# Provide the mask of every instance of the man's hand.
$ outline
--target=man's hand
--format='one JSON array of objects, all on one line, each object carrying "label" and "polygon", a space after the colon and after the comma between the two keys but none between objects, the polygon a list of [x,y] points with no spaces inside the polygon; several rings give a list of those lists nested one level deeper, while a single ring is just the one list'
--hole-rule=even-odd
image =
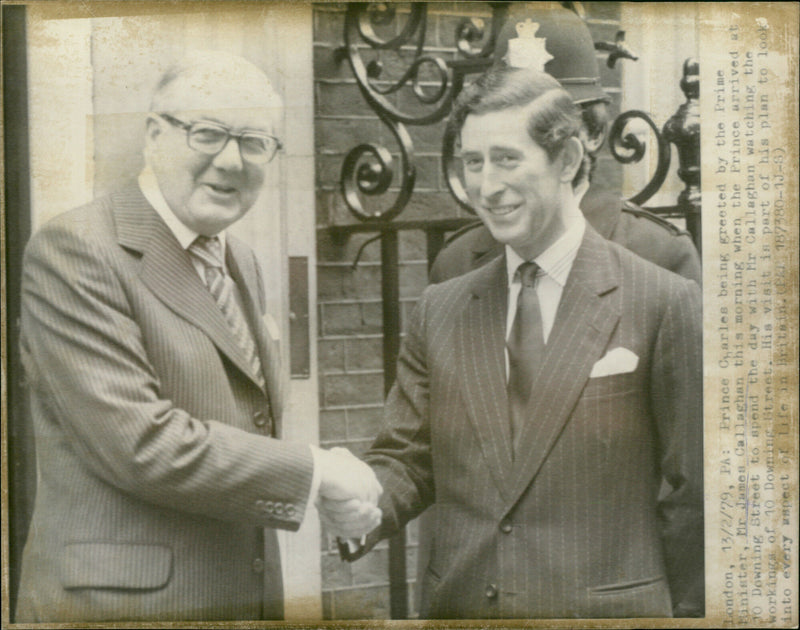
[{"label": "man's hand", "polygon": [[335,448],[328,451],[318,451],[318,461],[320,468],[320,486],[317,504],[321,519],[331,533],[344,538],[357,537],[367,533],[379,525],[381,520],[381,511],[377,505],[382,489],[371,468],[344,448]]},{"label": "man's hand", "polygon": [[374,529],[380,525],[382,514],[381,510],[374,505],[354,499],[338,501],[320,498],[317,505],[321,520],[328,532],[342,539],[358,539]]}]

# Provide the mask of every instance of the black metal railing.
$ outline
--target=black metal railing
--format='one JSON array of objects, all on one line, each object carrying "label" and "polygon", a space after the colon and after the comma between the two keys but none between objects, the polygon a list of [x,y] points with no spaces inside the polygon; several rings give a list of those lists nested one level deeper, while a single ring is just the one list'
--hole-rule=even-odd
[{"label": "black metal railing", "polygon": [[[494,63],[493,53],[498,34],[507,18],[510,2],[487,2],[492,14],[487,27],[485,19],[463,18],[456,27],[455,40],[456,58],[449,59],[426,52],[427,8],[426,3],[410,3],[403,25],[394,24],[402,18],[396,7],[388,3],[351,3],[347,9],[344,32],[345,45],[334,52],[338,59],[348,61],[362,96],[391,133],[397,144],[398,161],[387,147],[373,143],[360,144],[349,151],[343,162],[340,181],[345,203],[352,214],[361,221],[377,224],[393,220],[401,214],[409,202],[416,183],[413,142],[406,126],[428,126],[443,120],[448,114],[468,75],[484,71]],[[698,63],[690,58],[685,64],[681,85],[687,100],[661,130],[644,111],[633,110],[622,113],[611,126],[608,146],[614,158],[622,164],[640,163],[647,151],[647,144],[626,130],[633,120],[645,121],[653,136],[658,166],[645,187],[629,199],[637,205],[644,205],[664,184],[671,161],[671,143],[677,147],[680,163],[679,176],[687,185],[675,206],[647,208],[659,214],[684,218],[699,248],[699,140]],[[453,197],[464,208],[471,209],[453,170],[453,138],[443,137],[442,166]],[[621,30],[613,42],[596,42],[594,48],[608,52],[607,63],[612,69],[619,59],[638,59],[625,45],[624,34]],[[403,67],[397,77],[388,76],[380,57],[368,58],[368,54],[382,51],[404,52]],[[403,107],[389,98],[401,92],[412,95],[411,102],[415,107]],[[382,206],[365,209],[362,199],[374,199],[394,193]],[[398,34],[380,37],[379,29]],[[561,3],[570,8],[574,3]]]}]

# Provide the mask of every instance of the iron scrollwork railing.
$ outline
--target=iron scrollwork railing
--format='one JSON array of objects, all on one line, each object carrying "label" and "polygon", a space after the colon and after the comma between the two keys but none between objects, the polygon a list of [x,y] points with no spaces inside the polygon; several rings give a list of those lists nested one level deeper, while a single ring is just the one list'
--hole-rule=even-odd
[{"label": "iron scrollwork railing", "polygon": [[657,165],[655,171],[650,180],[641,191],[631,197],[630,201],[638,205],[644,204],[648,200],[659,190],[667,176],[671,160],[671,152],[669,143],[665,140],[655,123],[646,112],[639,110],[630,110],[619,115],[612,124],[609,134],[609,148],[614,158],[622,164],[639,163],[646,154],[646,145],[636,134],[624,132],[632,120],[642,120],[649,126],[656,138],[657,144]]},{"label": "iron scrollwork railing", "polygon": [[[335,52],[339,60],[347,59],[363,97],[391,133],[398,147],[397,160],[387,147],[373,143],[359,144],[348,152],[342,164],[340,183],[346,205],[355,218],[368,223],[383,223],[399,217],[410,200],[416,181],[413,143],[406,126],[426,126],[443,120],[449,113],[467,75],[480,72],[492,66],[495,43],[508,15],[510,2],[488,2],[491,13],[489,20],[465,17],[456,26],[454,59],[426,53],[427,4],[411,2],[405,12],[392,3],[349,3],[345,19],[344,46]],[[675,206],[648,208],[659,214],[685,218],[699,248],[699,131],[697,97],[697,61],[687,60],[681,85],[688,100],[661,130],[645,111],[633,110],[622,113],[610,127],[608,146],[613,157],[622,164],[640,163],[647,153],[647,143],[625,129],[636,118],[648,126],[654,140],[652,149],[657,156],[656,167],[647,184],[628,200],[642,206],[661,188],[668,174],[671,161],[671,143],[677,146],[680,163],[679,175],[686,185]],[[455,138],[443,136],[442,167],[448,188],[459,205],[474,214],[460,181],[453,152]],[[612,68],[621,58],[635,61],[639,58],[625,46],[624,31],[619,31],[614,42],[595,42],[595,49],[608,52],[607,65]],[[397,55],[405,65],[398,77],[388,77],[380,55],[389,52]],[[421,111],[405,109],[391,100],[401,93],[410,92]],[[579,3],[563,2],[566,7],[580,13]],[[366,52],[378,54],[374,59],[365,59]],[[395,196],[387,202],[385,196],[393,191]],[[379,31],[393,34],[382,37]]]},{"label": "iron scrollwork railing", "polygon": [[[389,221],[401,213],[409,201],[416,179],[413,144],[405,125],[429,125],[443,120],[449,113],[454,99],[462,89],[465,75],[489,68],[496,37],[508,11],[507,3],[490,3],[492,10],[491,30],[487,33],[482,21],[465,18],[457,27],[456,46],[462,58],[455,61],[424,53],[427,25],[427,6],[423,3],[411,3],[405,23],[395,37],[382,38],[376,34],[376,28],[390,24],[399,16],[396,7],[388,3],[377,5],[350,3],[345,20],[345,46],[336,53],[347,59],[363,97],[394,136],[399,148],[399,179],[396,196],[387,209],[365,210],[360,196],[373,197],[387,193],[394,179],[394,159],[388,148],[375,144],[360,144],[349,151],[344,160],[341,173],[341,187],[348,209],[361,221]],[[388,80],[383,77],[384,69],[380,59],[365,60],[361,54],[365,45],[374,51],[399,51],[403,48],[412,48],[414,57],[400,77]],[[423,112],[405,111],[388,98],[408,88]]]},{"label": "iron scrollwork railing", "polygon": [[[334,51],[338,62],[347,59],[362,96],[390,132],[398,146],[397,159],[388,148],[376,143],[358,144],[345,155],[339,180],[346,205],[360,223],[326,228],[337,241],[359,232],[378,234],[363,243],[353,265],[366,245],[380,238],[383,321],[383,354],[385,391],[393,384],[400,337],[398,231],[423,229],[427,236],[429,265],[443,243],[444,233],[472,220],[462,218],[425,221],[396,221],[410,200],[417,180],[413,142],[406,126],[427,126],[441,121],[448,115],[467,75],[481,72],[493,65],[495,44],[509,13],[509,2],[487,2],[492,14],[489,20],[465,17],[456,26],[453,59],[425,52],[428,6],[424,3],[409,3],[407,12],[390,3],[349,3],[345,17],[344,46]],[[699,249],[700,244],[699,133],[697,62],[687,60],[681,86],[688,100],[660,131],[646,111],[623,112],[611,126],[608,143],[612,156],[623,164],[638,163],[646,156],[648,145],[626,129],[633,120],[645,121],[655,139],[657,166],[647,185],[630,199],[641,206],[663,186],[671,161],[670,143],[677,145],[680,164],[678,175],[687,184],[676,205],[649,209],[662,215],[684,217]],[[408,605],[405,559],[405,537],[403,533],[390,540],[389,557],[391,618],[407,618]],[[459,205],[474,214],[460,180],[454,152],[456,138],[446,131],[442,140],[442,167],[448,188]],[[638,57],[624,45],[624,32],[620,31],[613,42],[596,42],[594,48],[608,52],[607,65],[612,69],[620,58],[635,61]],[[402,68],[392,79],[381,55],[398,55]],[[563,6],[582,15],[579,3],[561,2]],[[412,96],[403,106],[403,94]]]}]

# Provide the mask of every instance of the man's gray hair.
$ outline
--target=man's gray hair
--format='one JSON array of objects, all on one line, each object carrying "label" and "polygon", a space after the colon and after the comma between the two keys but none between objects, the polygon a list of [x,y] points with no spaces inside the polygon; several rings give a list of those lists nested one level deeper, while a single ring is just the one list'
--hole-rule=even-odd
[{"label": "man's gray hair", "polygon": [[265,73],[254,64],[242,57],[224,51],[194,50],[188,53],[170,65],[161,76],[154,90],[150,105],[150,112],[164,111],[173,85],[180,80],[196,80],[199,84],[203,84],[216,75],[221,77],[243,75],[252,77],[254,92],[260,87],[264,90],[275,107],[280,107],[282,103],[280,96],[275,91]]}]

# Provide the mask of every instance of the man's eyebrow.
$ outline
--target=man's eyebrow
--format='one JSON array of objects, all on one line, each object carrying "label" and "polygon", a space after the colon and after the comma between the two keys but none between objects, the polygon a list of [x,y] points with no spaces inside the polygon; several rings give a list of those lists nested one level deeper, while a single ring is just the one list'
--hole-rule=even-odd
[{"label": "man's eyebrow", "polygon": [[226,122],[215,117],[214,115],[203,114],[190,120],[194,123],[206,122],[215,124],[238,133],[243,132],[251,132],[259,134],[269,135],[273,132],[271,129],[252,127],[244,127],[240,129],[232,127]]},{"label": "man's eyebrow", "polygon": [[505,145],[494,145],[489,147],[489,152],[504,152],[521,153],[520,149],[517,147]]},{"label": "man's eyebrow", "polygon": [[230,124],[218,118],[212,114],[203,114],[196,118],[196,122],[206,122],[213,123],[225,128],[230,129],[234,129]]},{"label": "man's eyebrow", "polygon": [[[512,146],[508,145],[493,145],[488,148],[489,153],[496,152],[506,152],[521,153],[521,150],[517,147]],[[457,152],[462,155],[471,153],[474,154],[479,154],[483,153],[482,149],[471,149],[461,149]]]}]

